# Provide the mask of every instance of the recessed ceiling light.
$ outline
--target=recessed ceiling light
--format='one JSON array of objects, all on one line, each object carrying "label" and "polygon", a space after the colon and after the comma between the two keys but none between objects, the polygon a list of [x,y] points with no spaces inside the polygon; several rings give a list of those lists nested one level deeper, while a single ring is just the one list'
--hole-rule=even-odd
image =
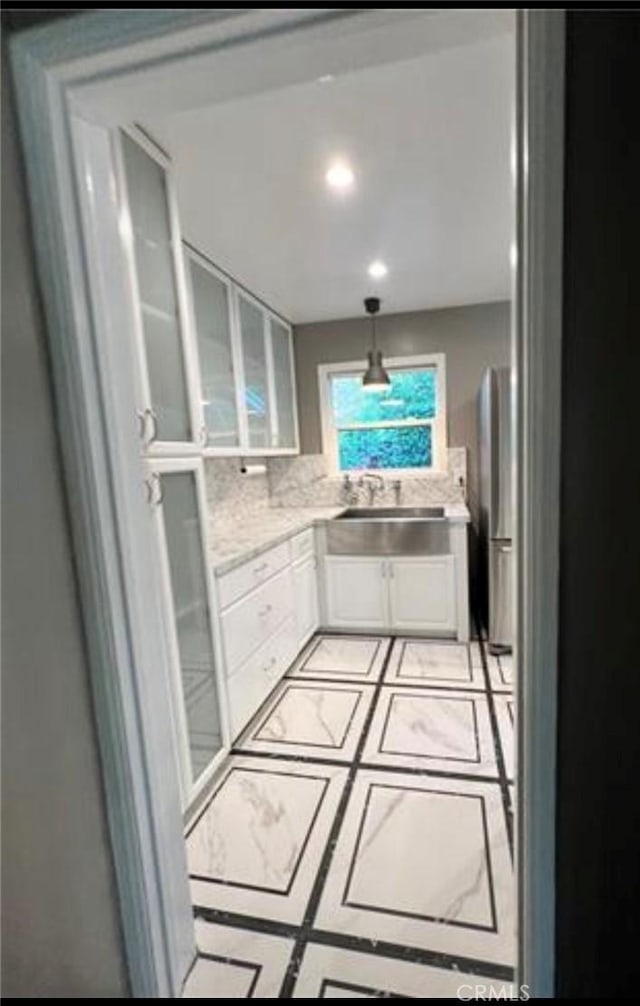
[{"label": "recessed ceiling light", "polygon": [[348,190],[353,184],[355,176],[353,171],[349,164],[343,161],[335,161],[328,169],[325,176],[327,184],[333,189],[340,191]]},{"label": "recessed ceiling light", "polygon": [[384,278],[388,273],[388,268],[381,260],[375,260],[368,266],[368,273],[371,278],[376,279]]}]

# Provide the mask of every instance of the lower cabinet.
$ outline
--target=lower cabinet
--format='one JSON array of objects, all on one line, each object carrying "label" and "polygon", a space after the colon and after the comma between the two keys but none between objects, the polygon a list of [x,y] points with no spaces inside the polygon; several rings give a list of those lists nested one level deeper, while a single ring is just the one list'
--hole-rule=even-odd
[{"label": "lower cabinet", "polygon": [[314,553],[292,565],[295,612],[296,639],[298,651],[304,645],[317,628],[319,624],[318,594],[316,569],[317,563]]},{"label": "lower cabinet", "polygon": [[329,626],[339,628],[387,629],[389,622],[389,604],[387,582],[385,575],[386,560],[370,557],[328,556],[325,561],[327,620]]},{"label": "lower cabinet", "polygon": [[314,532],[311,528],[268,550],[246,563],[217,577],[217,595],[219,607],[219,621],[224,652],[231,737],[236,739],[288,669],[302,647],[319,625],[318,591]]},{"label": "lower cabinet", "polygon": [[234,739],[241,733],[262,703],[271,692],[293,660],[297,651],[295,618],[289,617],[269,640],[252,654],[250,658],[229,677],[227,685],[231,734]]},{"label": "lower cabinet", "polygon": [[388,561],[387,568],[389,595],[390,624],[392,628],[405,631],[416,630],[438,633],[453,633],[456,628],[455,560],[452,555],[447,556],[394,558]]},{"label": "lower cabinet", "polygon": [[457,627],[456,582],[455,559],[453,555],[438,556],[378,558],[359,556],[327,556],[325,560],[326,615],[327,627],[351,629],[417,631],[446,635],[456,634]]}]

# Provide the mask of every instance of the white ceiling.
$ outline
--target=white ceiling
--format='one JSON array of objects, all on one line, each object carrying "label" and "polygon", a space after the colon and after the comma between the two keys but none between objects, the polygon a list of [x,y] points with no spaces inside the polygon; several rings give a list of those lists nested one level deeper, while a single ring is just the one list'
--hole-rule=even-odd
[{"label": "white ceiling", "polygon": [[[381,296],[385,313],[507,299],[510,286],[509,253],[511,230],[510,130],[513,100],[514,42],[510,32],[410,59],[338,76],[329,82],[316,81],[167,117],[146,119],[144,125],[174,160],[183,236],[294,323],[361,315],[363,297],[375,293]],[[336,196],[323,181],[328,164],[336,155],[348,159],[357,174],[351,193]],[[388,264],[389,276],[374,283],[365,268],[376,257]]]}]

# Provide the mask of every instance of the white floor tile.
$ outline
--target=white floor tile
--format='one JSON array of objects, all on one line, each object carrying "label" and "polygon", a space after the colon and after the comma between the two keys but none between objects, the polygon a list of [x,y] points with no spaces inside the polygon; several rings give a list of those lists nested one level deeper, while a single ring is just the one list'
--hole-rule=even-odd
[{"label": "white floor tile", "polygon": [[346,777],[346,768],[317,765],[299,765],[292,762],[233,756],[206,809],[187,838],[187,856],[194,904],[296,923],[302,919]]},{"label": "white floor tile", "polygon": [[351,684],[284,679],[266,708],[238,741],[236,747],[245,751],[261,751],[269,753],[352,760],[374,692],[372,685]]},{"label": "white floor tile", "polygon": [[393,651],[385,675],[385,683],[402,685],[456,688],[471,690],[484,689],[485,683],[481,667],[477,667],[471,659],[470,644],[450,642],[436,642],[419,639],[400,638],[395,641]]},{"label": "white floor tile", "polygon": [[386,958],[372,954],[347,951],[336,947],[314,944],[307,944],[293,995],[294,998],[383,998],[403,997],[416,998],[473,998],[470,993],[479,985],[492,986],[495,991],[503,991],[502,995],[494,995],[493,998],[511,998],[513,985],[478,975]]},{"label": "white floor tile", "polygon": [[200,955],[187,981],[183,994],[184,998],[277,998],[282,984],[293,947],[293,940],[213,924],[197,919],[195,924],[197,945]]},{"label": "white floor tile", "polygon": [[324,634],[314,638],[289,673],[293,677],[320,678],[330,680],[348,680],[360,682],[375,683],[379,677],[390,640],[386,637],[335,636]]},{"label": "white floor tile", "polygon": [[497,770],[494,746],[486,696],[480,693],[386,686],[382,688],[364,750],[363,761],[382,767],[386,765],[476,775],[497,775]]},{"label": "white floor tile", "polygon": [[513,877],[500,791],[498,784],[398,774],[364,770],[358,772],[323,893],[316,922],[319,927],[430,950],[512,965],[514,952]]},{"label": "white floor tile", "polygon": [[496,694],[494,698],[501,745],[508,779],[513,781],[514,777],[515,755],[515,719],[516,711],[514,698],[510,695]]}]

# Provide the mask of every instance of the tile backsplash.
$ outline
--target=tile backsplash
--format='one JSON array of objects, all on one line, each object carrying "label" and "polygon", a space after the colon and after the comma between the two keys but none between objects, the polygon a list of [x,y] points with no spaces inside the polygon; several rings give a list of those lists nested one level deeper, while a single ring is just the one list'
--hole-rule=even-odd
[{"label": "tile backsplash", "polygon": [[[344,503],[341,492],[342,477],[328,476],[326,456],[320,454],[262,459],[251,458],[251,466],[266,464],[266,473],[242,474],[240,457],[205,459],[205,478],[208,503],[222,520],[226,515],[237,520],[243,513],[260,507],[335,506]],[[467,481],[467,463],[466,448],[450,448],[447,453],[448,468],[446,472],[426,474],[422,476],[408,476],[402,480],[400,503],[404,505],[439,504],[464,501]],[[388,479],[384,491],[376,496],[375,505],[394,505],[395,495],[391,485],[392,479]],[[360,504],[367,505],[368,501],[364,490],[360,490]]]},{"label": "tile backsplash", "polygon": [[[238,457],[205,459],[204,466],[207,500],[211,508],[222,517],[228,514],[240,517],[244,511],[269,506],[269,487],[267,474],[242,474],[241,469],[242,458]],[[250,465],[256,466],[265,464],[264,459],[251,457]]]},{"label": "tile backsplash", "polygon": [[[341,492],[343,477],[327,476],[327,460],[323,454],[291,457],[270,458],[267,463],[270,501],[272,506],[335,506],[344,502]],[[447,472],[429,473],[422,476],[411,475],[401,479],[400,505],[434,504],[464,501],[467,478],[466,448],[450,448],[447,453]],[[395,504],[395,494],[391,485],[393,478],[388,478],[383,493],[376,494],[375,505],[389,506]],[[359,503],[367,505],[366,491],[361,490]]]}]

